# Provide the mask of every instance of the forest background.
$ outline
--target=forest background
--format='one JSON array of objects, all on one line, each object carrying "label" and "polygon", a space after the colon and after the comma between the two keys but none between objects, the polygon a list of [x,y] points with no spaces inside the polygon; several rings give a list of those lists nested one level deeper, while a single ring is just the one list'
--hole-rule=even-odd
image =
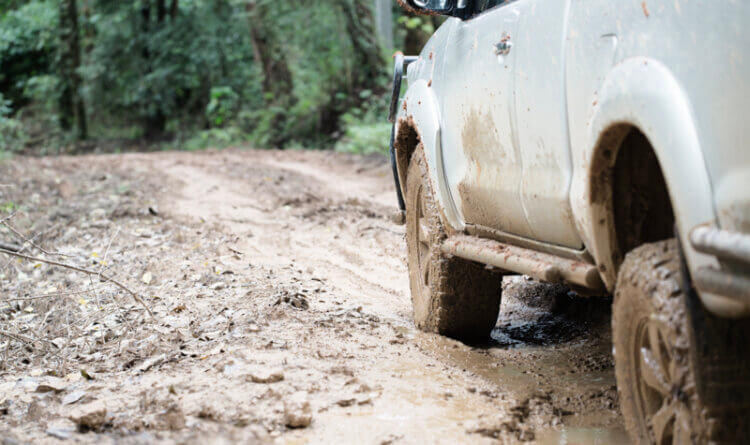
[{"label": "forest background", "polygon": [[386,119],[389,100],[391,56],[395,49],[416,55],[438,25],[438,18],[410,16],[390,0],[0,0],[0,157],[15,153],[38,155],[69,153],[172,149],[192,150],[235,145],[269,148],[313,148],[366,153],[387,151],[390,127]]}]

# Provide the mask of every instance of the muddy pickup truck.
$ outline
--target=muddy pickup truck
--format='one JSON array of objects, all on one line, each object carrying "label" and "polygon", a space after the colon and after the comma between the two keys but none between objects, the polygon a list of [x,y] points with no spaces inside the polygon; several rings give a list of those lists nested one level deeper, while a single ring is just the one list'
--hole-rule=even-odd
[{"label": "muddy pickup truck", "polygon": [[[399,201],[404,214],[414,321],[420,329],[468,341],[486,338],[495,325],[501,297],[501,276],[523,273],[547,282],[562,282],[584,295],[613,295],[613,351],[621,408],[634,441],[661,443],[746,442],[750,439],[750,163],[750,35],[750,1],[716,2],[676,0],[399,0],[413,12],[449,16],[417,57],[397,55],[391,115],[394,125],[391,152]],[[403,71],[409,88],[399,97]]]}]

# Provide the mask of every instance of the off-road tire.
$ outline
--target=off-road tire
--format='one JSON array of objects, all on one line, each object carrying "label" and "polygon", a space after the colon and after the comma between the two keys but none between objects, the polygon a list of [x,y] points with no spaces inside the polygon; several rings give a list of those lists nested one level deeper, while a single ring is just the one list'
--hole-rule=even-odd
[{"label": "off-road tire", "polygon": [[[715,362],[709,382],[699,366],[697,345],[703,341],[700,332],[695,331],[692,321],[690,296],[683,293],[677,242],[672,240],[646,244],[631,251],[624,260],[617,279],[612,320],[615,368],[621,407],[629,433],[639,443],[705,443],[709,442],[740,443],[747,437],[741,419],[746,418],[747,411],[737,411],[738,406],[727,399],[702,397],[697,385],[721,386],[734,385],[734,367],[717,370]],[[717,339],[711,336],[712,341],[726,342],[726,339]],[[745,337],[745,352],[749,352]]]},{"label": "off-road tire", "polygon": [[406,236],[408,252],[408,266],[415,324],[421,330],[447,336],[464,341],[479,341],[487,338],[497,321],[501,297],[502,275],[489,269],[483,265],[456,257],[444,255],[440,250],[440,245],[446,238],[446,232],[440,218],[427,172],[427,165],[420,147],[413,153],[407,173],[406,196]]}]

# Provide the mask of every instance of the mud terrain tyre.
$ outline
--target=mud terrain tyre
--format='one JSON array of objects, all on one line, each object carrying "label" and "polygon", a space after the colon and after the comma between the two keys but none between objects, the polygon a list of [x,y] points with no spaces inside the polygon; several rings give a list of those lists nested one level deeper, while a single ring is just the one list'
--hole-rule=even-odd
[{"label": "mud terrain tyre", "polygon": [[449,257],[440,252],[440,245],[446,238],[446,233],[441,221],[428,176],[423,152],[421,148],[413,153],[407,174],[406,195],[406,232],[409,274],[415,324],[419,329],[466,341],[474,341],[486,339],[496,323],[501,299],[502,276],[480,264],[455,257]]},{"label": "mud terrain tyre", "polygon": [[[615,368],[621,407],[629,433],[639,443],[742,443],[747,436],[742,420],[747,414],[746,410],[736,410],[740,406],[714,397],[702,397],[698,387],[706,384],[717,387],[737,384],[736,364],[712,364],[711,381],[707,381],[699,365],[698,354],[706,331],[697,334],[691,321],[695,316],[695,307],[691,315],[691,300],[682,292],[679,255],[676,241],[672,239],[637,247],[626,256],[617,278],[612,321]],[[727,338],[720,339],[712,337],[716,341],[727,342]]]}]

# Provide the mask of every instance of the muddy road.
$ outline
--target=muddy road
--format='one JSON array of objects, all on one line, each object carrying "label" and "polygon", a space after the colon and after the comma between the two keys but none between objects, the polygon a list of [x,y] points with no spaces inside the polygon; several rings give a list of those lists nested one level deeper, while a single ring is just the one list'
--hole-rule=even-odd
[{"label": "muddy road", "polygon": [[[108,273],[142,296],[153,317],[124,291],[98,278],[35,261],[0,258],[2,293],[0,352],[0,436],[8,443],[73,441],[131,443],[173,442],[384,443],[534,442],[547,443],[628,443],[619,414],[611,353],[609,300],[580,298],[560,287],[543,285],[522,277],[506,277],[500,318],[489,342],[472,346],[416,331],[411,322],[403,227],[390,222],[396,201],[386,160],[321,152],[232,151],[140,154],[29,159],[17,158],[0,166],[1,200],[17,231],[35,239],[27,253],[74,264]],[[0,241],[11,240],[13,234],[2,228]]]}]

